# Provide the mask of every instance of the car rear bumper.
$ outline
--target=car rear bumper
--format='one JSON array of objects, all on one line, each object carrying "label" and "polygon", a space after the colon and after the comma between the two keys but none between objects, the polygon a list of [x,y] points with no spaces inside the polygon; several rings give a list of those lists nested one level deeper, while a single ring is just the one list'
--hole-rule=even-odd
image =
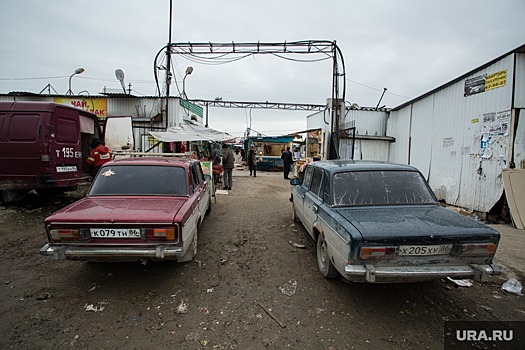
[{"label": "car rear bumper", "polygon": [[488,275],[498,275],[502,273],[497,265],[493,264],[481,265],[474,264],[461,266],[424,266],[402,267],[377,267],[373,265],[346,265],[344,276],[348,280],[357,282],[386,283],[391,282],[395,283],[428,281],[447,277],[456,278],[471,278],[477,281],[487,281]]},{"label": "car rear bumper", "polygon": [[182,247],[154,246],[156,247],[90,247],[68,246],[55,246],[48,243],[40,249],[40,254],[46,256],[53,256],[55,260],[64,260],[68,259],[75,260],[111,260],[130,261],[142,259],[163,260],[175,260],[182,256]]}]

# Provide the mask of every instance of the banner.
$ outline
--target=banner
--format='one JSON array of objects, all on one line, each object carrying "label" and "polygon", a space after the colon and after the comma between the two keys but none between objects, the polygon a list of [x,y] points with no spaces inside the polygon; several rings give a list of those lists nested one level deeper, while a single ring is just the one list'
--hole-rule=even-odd
[{"label": "banner", "polygon": [[210,190],[213,196],[214,196],[214,189],[213,187],[214,183],[213,179],[212,162],[210,161],[202,161],[200,162],[204,177],[208,180],[208,184],[210,188]]},{"label": "banner", "polygon": [[507,70],[502,70],[497,72],[480,76],[473,77],[465,80],[464,91],[464,97],[492,90],[506,85],[506,76]]},{"label": "banner", "polygon": [[54,98],[54,102],[57,103],[75,107],[88,111],[97,115],[99,119],[106,119],[107,115],[107,98],[93,98],[85,97],[87,98],[78,97],[76,98]]}]

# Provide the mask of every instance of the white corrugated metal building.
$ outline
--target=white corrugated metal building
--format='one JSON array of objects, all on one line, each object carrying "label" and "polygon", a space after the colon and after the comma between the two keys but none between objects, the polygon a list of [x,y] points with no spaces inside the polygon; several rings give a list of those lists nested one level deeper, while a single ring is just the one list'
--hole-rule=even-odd
[{"label": "white corrugated metal building", "polygon": [[[346,114],[339,123],[339,131],[353,124],[356,128],[355,159],[380,160],[413,165],[423,173],[439,199],[449,204],[475,211],[484,216],[496,206],[501,206],[504,188],[501,171],[510,167],[525,168],[525,82],[525,44],[425,94],[391,110],[384,110],[346,108]],[[352,141],[341,139],[339,150],[341,157],[348,156],[346,143]]]},{"label": "white corrugated metal building", "polygon": [[525,133],[525,49],[524,45],[464,75],[417,98],[391,110],[387,125],[387,135],[395,138],[395,142],[390,145],[389,161],[416,166],[427,178],[438,198],[450,204],[482,213],[488,213],[501,198],[504,189],[501,170],[515,165],[522,166],[525,155],[524,141]]}]

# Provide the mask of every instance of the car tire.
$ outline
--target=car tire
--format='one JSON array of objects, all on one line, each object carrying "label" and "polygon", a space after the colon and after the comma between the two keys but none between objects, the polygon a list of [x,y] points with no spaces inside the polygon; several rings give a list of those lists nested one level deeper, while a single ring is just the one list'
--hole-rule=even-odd
[{"label": "car tire", "polygon": [[193,260],[197,254],[198,242],[198,232],[196,229],[195,233],[194,238],[190,246],[184,256],[177,261],[182,262],[188,262]]},{"label": "car tire", "polygon": [[338,277],[339,273],[333,265],[328,254],[327,249],[327,244],[324,238],[324,235],[320,234],[317,239],[317,261],[320,272],[325,278],[330,278],[330,279]]},{"label": "car tire", "polygon": [[300,220],[297,215],[294,204],[292,202],[292,209],[293,215],[292,213],[293,220],[295,223],[299,223],[300,221]]}]

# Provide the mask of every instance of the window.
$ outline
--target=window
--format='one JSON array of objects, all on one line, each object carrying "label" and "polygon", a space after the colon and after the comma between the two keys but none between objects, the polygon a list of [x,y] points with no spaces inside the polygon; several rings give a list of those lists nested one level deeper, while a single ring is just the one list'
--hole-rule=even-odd
[{"label": "window", "polygon": [[302,185],[308,189],[310,186],[310,185],[312,178],[313,171],[313,167],[306,167],[308,168],[304,171],[306,172],[304,178],[303,183]]},{"label": "window", "polygon": [[61,143],[71,143],[76,144],[78,141],[78,125],[75,120],[62,117],[58,117],[56,120],[56,127],[55,138],[56,142]]},{"label": "window", "polygon": [[32,115],[14,114],[11,118],[9,126],[8,135],[8,140],[13,141],[18,141],[25,142],[35,141],[39,138],[40,122],[40,115],[36,114]]},{"label": "window", "polygon": [[188,195],[186,170],[182,167],[176,166],[131,165],[118,165],[116,166],[106,166],[102,168],[97,175],[90,191],[89,195],[155,195],[184,196]]},{"label": "window", "polygon": [[198,164],[193,164],[191,167],[192,181],[192,185],[193,189],[196,189],[199,185],[201,181],[201,180],[199,177],[197,169]]},{"label": "window", "polygon": [[317,196],[322,198],[323,197],[322,184],[323,172],[321,169],[315,168],[313,172],[312,182],[310,191]]},{"label": "window", "polygon": [[196,164],[196,167],[197,177],[199,181],[199,184],[204,182],[205,178],[203,172],[202,167],[200,163],[200,162]]},{"label": "window", "polygon": [[348,172],[338,173],[334,175],[333,185],[334,197],[334,206],[381,205],[398,205],[415,204],[436,203],[435,198],[428,188],[424,179],[418,172],[410,171],[358,171],[354,172]]}]

